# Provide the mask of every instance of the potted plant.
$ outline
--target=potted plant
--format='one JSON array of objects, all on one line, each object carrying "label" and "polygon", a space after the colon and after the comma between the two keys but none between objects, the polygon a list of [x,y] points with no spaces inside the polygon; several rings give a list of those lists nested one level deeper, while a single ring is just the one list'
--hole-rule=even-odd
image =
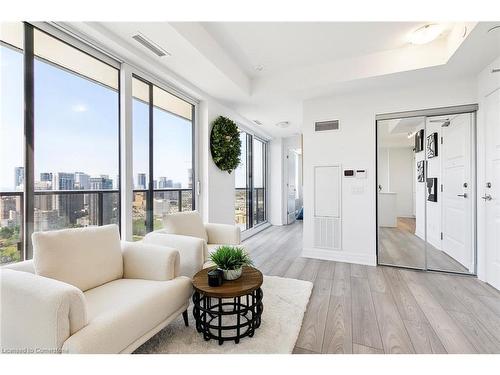
[{"label": "potted plant", "polygon": [[225,246],[221,246],[214,252],[210,256],[210,260],[214,262],[217,266],[217,267],[223,271],[223,276],[225,280],[233,280],[237,279],[241,276],[242,272],[242,267],[245,266],[252,265],[253,263],[248,254],[242,247]]}]

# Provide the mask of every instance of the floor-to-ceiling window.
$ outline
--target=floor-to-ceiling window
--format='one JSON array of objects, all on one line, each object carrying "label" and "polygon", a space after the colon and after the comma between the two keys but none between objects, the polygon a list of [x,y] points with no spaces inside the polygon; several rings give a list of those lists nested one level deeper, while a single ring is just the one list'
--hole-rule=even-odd
[{"label": "floor-to-ceiling window", "polygon": [[240,163],[235,171],[235,222],[242,230],[246,230],[248,221],[247,218],[248,208],[247,210],[248,200],[247,193],[248,179],[247,156],[247,133],[241,131],[240,134],[241,145],[240,154]]},{"label": "floor-to-ceiling window", "polygon": [[264,222],[266,219],[266,169],[265,170],[266,162],[266,143],[253,136],[252,146],[253,146],[252,152],[253,184],[253,200],[252,204],[253,216],[253,224],[257,225]]},{"label": "floor-to-ceiling window", "polygon": [[1,46],[2,72],[1,88],[2,92],[0,197],[0,211],[2,264],[32,257],[31,243],[27,240],[23,249],[23,240],[31,237],[31,232],[119,222],[119,70],[89,54],[29,24],[2,24]]},{"label": "floor-to-ceiling window", "polygon": [[194,210],[194,168],[193,155],[194,125],[194,105],[149,82],[134,76],[133,89],[133,157],[134,173],[133,230],[134,239],[138,240],[146,233],[162,227],[165,215],[176,212]]},{"label": "floor-to-ceiling window", "polygon": [[246,230],[265,222],[267,220],[266,205],[266,177],[267,171],[266,167],[267,143],[253,135],[240,130],[241,147],[240,158],[240,163],[235,172],[235,222],[242,230]]},{"label": "floor-to-ceiling window", "polygon": [[0,83],[1,87],[0,104],[0,219],[0,253],[1,263],[8,263],[18,261],[23,258],[23,237],[22,233],[23,213],[24,160],[23,155],[23,40],[22,23],[1,23],[0,63],[1,75]]}]

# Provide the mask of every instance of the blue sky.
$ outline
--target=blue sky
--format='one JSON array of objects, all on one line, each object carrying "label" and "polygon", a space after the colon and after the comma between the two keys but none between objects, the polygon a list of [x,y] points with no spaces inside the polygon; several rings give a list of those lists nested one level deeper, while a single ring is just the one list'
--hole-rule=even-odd
[{"label": "blue sky", "polygon": [[[107,174],[115,180],[118,173],[118,93],[108,88],[43,62],[35,61],[35,175],[37,180],[40,172],[70,172],[81,171],[93,175]],[[20,53],[1,46],[1,94],[0,153],[0,189],[13,189],[14,179],[14,167],[23,165],[23,116],[22,57]],[[155,130],[154,128],[155,169],[154,178],[165,176],[187,187],[188,177],[187,169],[191,163],[191,125],[189,121],[155,108],[154,112]],[[134,100],[134,178],[138,172],[148,172],[148,159],[147,106]]]}]

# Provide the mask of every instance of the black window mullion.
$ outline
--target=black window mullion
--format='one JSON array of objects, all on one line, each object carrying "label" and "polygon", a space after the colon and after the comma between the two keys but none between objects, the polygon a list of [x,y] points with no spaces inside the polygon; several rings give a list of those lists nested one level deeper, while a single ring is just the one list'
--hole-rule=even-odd
[{"label": "black window mullion", "polygon": [[146,231],[149,232],[153,231],[154,224],[153,223],[153,213],[154,191],[154,181],[153,174],[154,170],[153,161],[153,130],[154,126],[153,117],[153,85],[150,83],[148,83],[149,87],[149,176],[147,197],[146,204]]},{"label": "black window mullion", "polygon": [[253,226],[253,166],[253,136],[247,133],[247,229],[252,228]]},{"label": "black window mullion", "polygon": [[34,229],[34,30],[32,24],[24,23],[24,57],[23,61],[24,67],[24,228],[23,232],[24,250],[24,259],[31,259],[33,254],[32,244],[30,240]]}]

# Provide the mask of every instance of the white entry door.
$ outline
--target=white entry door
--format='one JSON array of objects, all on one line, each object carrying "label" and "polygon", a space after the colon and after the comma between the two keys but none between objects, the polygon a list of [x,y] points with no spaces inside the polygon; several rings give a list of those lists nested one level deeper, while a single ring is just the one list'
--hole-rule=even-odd
[{"label": "white entry door", "polygon": [[297,154],[293,150],[289,149],[287,155],[287,224],[295,223],[296,217],[296,213],[297,209],[296,204],[296,193],[297,189],[296,182],[296,172]]},{"label": "white entry door", "polygon": [[443,145],[441,145],[442,159],[441,165],[443,190],[442,197],[442,250],[461,264],[471,272],[474,271],[474,199],[474,183],[472,146],[473,136],[473,118],[471,113],[454,116],[450,118],[449,125],[442,128]]},{"label": "white entry door", "polygon": [[486,281],[498,289],[500,289],[500,87],[498,89],[486,97],[484,112],[486,128],[486,182],[484,186],[480,191],[486,208]]}]

